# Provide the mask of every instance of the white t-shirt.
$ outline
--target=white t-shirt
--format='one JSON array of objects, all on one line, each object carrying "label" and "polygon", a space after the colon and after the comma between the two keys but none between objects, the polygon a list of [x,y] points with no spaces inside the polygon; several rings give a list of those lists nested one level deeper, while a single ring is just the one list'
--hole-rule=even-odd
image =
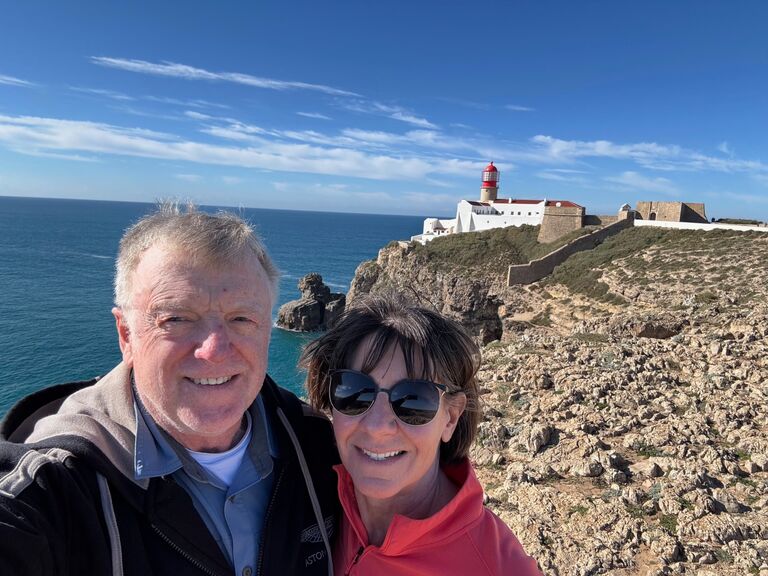
[{"label": "white t-shirt", "polygon": [[247,424],[247,428],[241,440],[232,448],[224,452],[208,453],[210,452],[199,452],[188,450],[190,456],[209,472],[218,478],[228,486],[230,485],[235,475],[239,468],[251,438],[252,430],[251,415],[246,411]]}]

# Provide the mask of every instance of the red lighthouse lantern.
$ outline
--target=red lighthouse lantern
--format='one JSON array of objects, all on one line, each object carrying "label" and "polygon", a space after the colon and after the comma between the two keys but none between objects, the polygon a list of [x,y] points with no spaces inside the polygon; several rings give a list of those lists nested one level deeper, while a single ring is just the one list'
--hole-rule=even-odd
[{"label": "red lighthouse lantern", "polygon": [[487,202],[497,200],[498,184],[500,174],[497,168],[496,168],[491,161],[488,166],[485,167],[482,174],[481,201]]}]

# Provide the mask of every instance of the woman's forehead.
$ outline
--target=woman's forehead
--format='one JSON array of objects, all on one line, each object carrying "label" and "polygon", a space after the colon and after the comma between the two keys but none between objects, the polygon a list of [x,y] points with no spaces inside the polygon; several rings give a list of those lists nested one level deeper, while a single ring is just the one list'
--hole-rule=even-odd
[{"label": "woman's forehead", "polygon": [[381,365],[387,365],[395,361],[403,360],[410,377],[427,377],[432,363],[421,347],[404,338],[399,338],[395,335],[386,335],[381,332],[376,332],[365,337],[348,357],[347,367],[369,372]]}]

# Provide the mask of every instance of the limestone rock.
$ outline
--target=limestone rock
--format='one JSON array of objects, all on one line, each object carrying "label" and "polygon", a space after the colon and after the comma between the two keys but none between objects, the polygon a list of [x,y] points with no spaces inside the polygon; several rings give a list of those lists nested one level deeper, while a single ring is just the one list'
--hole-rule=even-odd
[{"label": "limestone rock", "polygon": [[277,326],[290,330],[309,332],[327,329],[344,309],[346,298],[344,294],[334,293],[324,284],[321,276],[316,273],[310,273],[299,280],[298,287],[301,293],[300,299],[283,304],[278,311]]}]

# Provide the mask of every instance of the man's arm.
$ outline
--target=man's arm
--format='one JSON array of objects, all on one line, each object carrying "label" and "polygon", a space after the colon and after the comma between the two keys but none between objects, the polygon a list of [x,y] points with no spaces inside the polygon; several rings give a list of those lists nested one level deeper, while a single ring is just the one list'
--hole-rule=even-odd
[{"label": "man's arm", "polygon": [[72,456],[62,449],[31,450],[23,446],[3,442],[0,446],[0,574],[11,574],[21,576],[37,576],[100,573],[100,567],[109,567],[109,547],[105,545],[98,498],[94,492],[95,474],[88,480],[79,476],[67,461]]}]

